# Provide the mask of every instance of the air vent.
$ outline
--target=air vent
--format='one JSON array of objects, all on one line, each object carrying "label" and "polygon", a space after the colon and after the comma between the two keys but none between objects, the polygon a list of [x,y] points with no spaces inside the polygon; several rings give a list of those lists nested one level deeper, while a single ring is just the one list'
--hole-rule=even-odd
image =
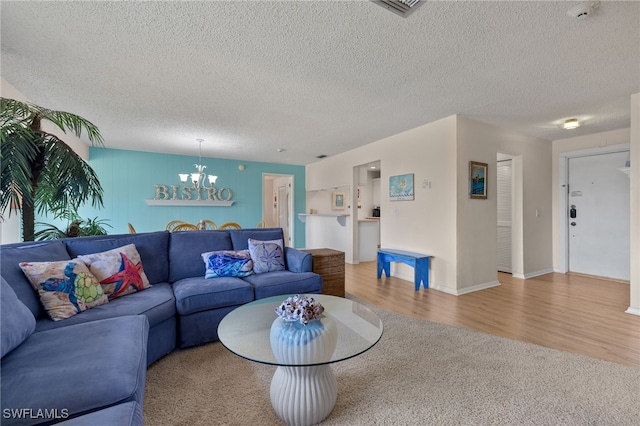
[{"label": "air vent", "polygon": [[400,16],[406,17],[410,14],[420,5],[425,1],[423,0],[370,0],[375,3]]},{"label": "air vent", "polygon": [[320,154],[322,155],[319,155],[315,158],[321,159],[325,158],[328,156],[324,154]]}]

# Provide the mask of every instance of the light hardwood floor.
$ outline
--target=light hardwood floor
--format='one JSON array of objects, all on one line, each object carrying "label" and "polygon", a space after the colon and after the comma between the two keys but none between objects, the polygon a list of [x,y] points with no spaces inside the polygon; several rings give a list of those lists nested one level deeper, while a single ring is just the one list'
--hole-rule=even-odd
[{"label": "light hardwood floor", "polygon": [[413,283],[393,277],[376,279],[376,262],[368,262],[355,265],[347,264],[345,270],[345,286],[346,292],[388,311],[492,334],[635,367],[640,367],[640,317],[623,312],[629,307],[629,284],[625,283],[569,274],[549,274],[526,280],[513,278],[510,274],[497,273],[500,286],[460,296],[454,296],[435,290],[422,288],[416,292]]}]

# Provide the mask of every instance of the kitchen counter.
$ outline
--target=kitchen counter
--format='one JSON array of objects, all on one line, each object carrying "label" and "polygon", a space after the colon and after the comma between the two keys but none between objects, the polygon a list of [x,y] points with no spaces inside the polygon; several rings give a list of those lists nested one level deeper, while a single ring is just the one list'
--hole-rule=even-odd
[{"label": "kitchen counter", "polygon": [[358,219],[358,222],[379,222],[380,218],[378,217],[364,217],[366,218]]}]

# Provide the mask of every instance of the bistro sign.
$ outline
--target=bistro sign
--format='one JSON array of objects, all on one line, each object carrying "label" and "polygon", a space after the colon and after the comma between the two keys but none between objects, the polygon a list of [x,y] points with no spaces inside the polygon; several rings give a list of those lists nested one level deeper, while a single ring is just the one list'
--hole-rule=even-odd
[{"label": "bistro sign", "polygon": [[233,195],[231,190],[227,188],[218,188],[214,187],[200,188],[193,186],[188,186],[182,187],[179,185],[167,185],[155,184],[155,200],[184,200],[191,201],[196,200],[225,201],[231,201]]}]

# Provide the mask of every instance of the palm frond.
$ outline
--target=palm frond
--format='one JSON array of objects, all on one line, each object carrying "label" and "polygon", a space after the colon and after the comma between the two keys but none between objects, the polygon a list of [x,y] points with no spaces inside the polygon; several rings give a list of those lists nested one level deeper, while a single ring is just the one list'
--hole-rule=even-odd
[{"label": "palm frond", "polygon": [[[21,123],[29,121],[29,117],[34,117],[39,107],[35,106],[31,106],[28,104],[12,99],[4,98],[0,98],[0,124],[3,129],[8,125],[14,123]],[[31,108],[35,107],[35,111]]]},{"label": "palm frond", "polygon": [[45,155],[46,161],[39,182],[36,199],[36,206],[39,213],[68,209],[74,211],[89,200],[94,207],[102,205],[102,188],[94,170],[63,141],[53,135],[49,135],[45,143],[46,149]]},{"label": "palm frond", "polygon": [[92,144],[103,145],[103,140],[96,126],[88,120],[71,113],[53,110],[7,98],[0,98],[0,141],[2,145],[0,152],[2,166],[0,172],[0,220],[4,219],[4,212],[22,209],[23,238],[26,242],[34,238],[34,209],[56,215],[67,209],[77,210],[80,205],[89,200],[94,206],[102,205],[102,188],[93,169],[66,144],[60,137],[47,133],[41,129],[42,120],[49,121],[64,132],[71,131],[79,137],[85,132]]},{"label": "palm frond", "polygon": [[38,147],[41,142],[38,138],[28,138],[19,133],[10,133],[4,137],[0,142],[0,150],[2,158],[0,162],[0,189],[0,213],[4,214],[9,206],[9,214],[14,211],[20,208],[23,202],[33,203],[31,164],[36,156],[38,151]]},{"label": "palm frond", "polygon": [[97,127],[91,122],[75,114],[63,111],[58,111],[11,99],[1,98],[0,103],[1,112],[0,115],[0,123],[3,128],[11,123],[25,126],[25,123],[29,123],[36,117],[49,121],[64,132],[70,131],[79,137],[85,132],[91,144],[102,146],[103,140]]},{"label": "palm frond", "polygon": [[39,241],[52,240],[66,238],[67,236],[66,232],[63,231],[51,224],[43,223],[39,222],[35,225],[43,227],[43,228],[34,233],[34,240]]}]

